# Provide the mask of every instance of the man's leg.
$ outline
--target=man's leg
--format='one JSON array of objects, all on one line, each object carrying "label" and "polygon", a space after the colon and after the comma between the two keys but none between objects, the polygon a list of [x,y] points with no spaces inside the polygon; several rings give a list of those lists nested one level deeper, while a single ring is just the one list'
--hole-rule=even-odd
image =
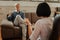
[{"label": "man's leg", "polygon": [[15,25],[18,25],[22,27],[22,40],[26,40],[26,25],[24,21],[21,17],[20,15],[17,15],[14,22]]},{"label": "man's leg", "polygon": [[14,25],[18,25],[18,18],[17,15],[14,21]]},{"label": "man's leg", "polygon": [[17,15],[14,21],[14,25],[21,25],[19,24],[24,23],[24,21],[21,17],[20,15]]}]

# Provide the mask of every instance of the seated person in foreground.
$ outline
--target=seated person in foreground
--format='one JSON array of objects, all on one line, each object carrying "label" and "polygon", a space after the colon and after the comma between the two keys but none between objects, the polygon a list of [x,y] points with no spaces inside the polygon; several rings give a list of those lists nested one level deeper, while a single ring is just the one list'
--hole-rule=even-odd
[{"label": "seated person in foreground", "polygon": [[37,7],[36,13],[38,17],[41,17],[41,19],[37,20],[37,22],[35,24],[35,28],[30,37],[28,38],[31,40],[48,40],[50,34],[52,29],[53,21],[51,17],[49,17],[51,13],[51,10],[48,4],[44,2],[42,3],[40,3]]}]

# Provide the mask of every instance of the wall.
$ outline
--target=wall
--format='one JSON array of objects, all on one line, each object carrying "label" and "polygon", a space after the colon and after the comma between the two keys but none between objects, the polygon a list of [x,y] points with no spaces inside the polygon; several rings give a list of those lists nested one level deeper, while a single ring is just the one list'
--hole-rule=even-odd
[{"label": "wall", "polygon": [[[0,21],[3,21],[1,20],[6,19],[6,14],[11,13],[14,9],[15,11],[15,5],[16,3],[20,3],[21,7],[21,10],[26,13],[31,13],[29,12],[35,13],[36,11],[37,5],[42,2],[35,2],[23,1],[0,1]],[[55,7],[60,7],[60,3],[47,3],[50,5],[52,13],[51,12],[51,16],[53,16],[55,9]]]}]

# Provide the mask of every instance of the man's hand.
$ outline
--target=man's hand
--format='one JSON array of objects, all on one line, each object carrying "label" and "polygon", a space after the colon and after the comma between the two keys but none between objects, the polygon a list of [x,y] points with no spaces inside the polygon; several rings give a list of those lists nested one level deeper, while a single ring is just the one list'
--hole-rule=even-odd
[{"label": "man's hand", "polygon": [[7,14],[7,18],[9,16],[11,16],[11,14]]},{"label": "man's hand", "polygon": [[10,14],[7,14],[7,18],[9,15]]}]

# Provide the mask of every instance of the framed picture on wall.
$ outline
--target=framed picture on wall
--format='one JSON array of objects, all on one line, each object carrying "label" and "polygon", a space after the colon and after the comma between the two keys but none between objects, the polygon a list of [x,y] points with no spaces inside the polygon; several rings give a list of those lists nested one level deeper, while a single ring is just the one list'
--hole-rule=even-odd
[{"label": "framed picture on wall", "polygon": [[58,4],[59,0],[46,0],[44,1],[51,2],[57,2]]}]

